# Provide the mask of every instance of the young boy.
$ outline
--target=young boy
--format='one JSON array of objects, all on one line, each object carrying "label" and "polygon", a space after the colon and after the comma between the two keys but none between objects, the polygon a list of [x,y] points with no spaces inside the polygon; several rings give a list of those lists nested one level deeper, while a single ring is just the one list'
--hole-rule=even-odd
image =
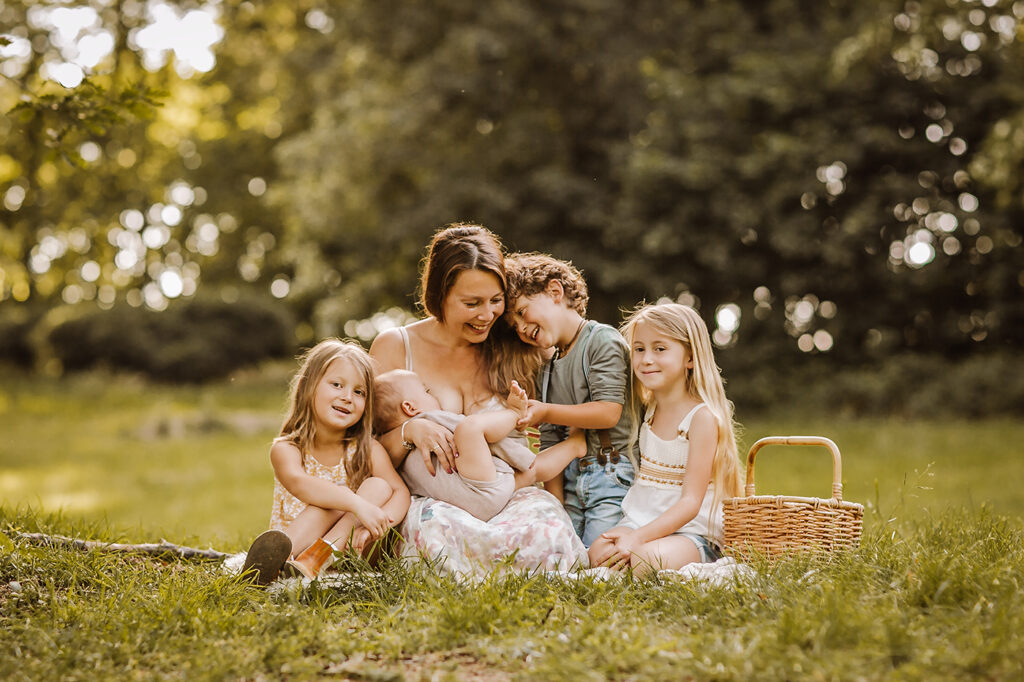
[{"label": "young boy", "polygon": [[[633,420],[624,406],[629,402],[630,371],[629,348],[616,328],[586,319],[587,287],[580,272],[569,263],[541,254],[514,254],[505,261],[509,282],[507,314],[521,340],[530,345],[553,350],[553,356],[542,370],[537,384],[541,399],[529,401],[526,418],[519,421],[519,427],[540,425],[542,449],[565,439],[570,427],[586,429],[587,454],[582,459],[572,460],[564,473],[564,504],[583,543],[588,547],[603,533],[616,525],[621,517],[621,501],[633,480],[634,467],[628,447]],[[559,490],[557,479],[545,486]]]},{"label": "young boy", "polygon": [[392,370],[375,378],[374,431],[381,433],[397,428],[414,418],[425,418],[452,430],[459,455],[458,471],[446,474],[432,454],[436,477],[430,474],[422,457],[412,452],[400,470],[412,494],[433,497],[462,508],[481,520],[487,521],[503,508],[516,489],[533,483],[537,476],[552,476],[566,466],[569,460],[582,455],[584,450],[583,438],[579,437],[570,445],[536,457],[523,439],[511,437],[517,422],[526,416],[528,401],[525,391],[514,382],[506,402],[507,408],[486,411],[467,416],[444,411],[416,374],[406,370]]}]

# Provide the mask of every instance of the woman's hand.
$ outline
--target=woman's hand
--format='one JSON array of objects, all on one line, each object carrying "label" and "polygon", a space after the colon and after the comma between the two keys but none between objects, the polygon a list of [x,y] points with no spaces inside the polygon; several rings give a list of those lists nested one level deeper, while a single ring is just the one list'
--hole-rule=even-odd
[{"label": "woman's hand", "polygon": [[394,523],[383,510],[375,505],[360,498],[361,503],[353,512],[356,516],[362,525],[369,533],[372,539],[376,539],[382,536]]},{"label": "woman's hand", "polygon": [[433,476],[437,474],[432,461],[431,454],[436,455],[441,466],[446,472],[450,474],[457,469],[455,460],[458,456],[457,450],[455,446],[453,433],[444,427],[425,419],[415,419],[405,423],[405,439],[414,445],[419,454],[424,460],[427,470]]}]

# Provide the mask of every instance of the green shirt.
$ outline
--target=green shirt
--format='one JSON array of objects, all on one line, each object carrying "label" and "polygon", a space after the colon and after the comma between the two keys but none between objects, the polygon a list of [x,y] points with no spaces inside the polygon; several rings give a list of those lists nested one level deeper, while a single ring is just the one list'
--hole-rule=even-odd
[{"label": "green shirt", "polygon": [[[622,336],[614,327],[593,321],[587,321],[577,341],[564,357],[554,359],[541,369],[539,381],[542,401],[555,404],[573,405],[599,401],[617,403],[624,406],[618,422],[610,431],[611,445],[624,455],[630,454],[628,446],[632,422],[629,405],[631,371],[628,348]],[[568,426],[540,424],[541,447],[545,448],[564,440],[568,434]],[[588,455],[597,455],[601,447],[597,430],[587,430]]]}]

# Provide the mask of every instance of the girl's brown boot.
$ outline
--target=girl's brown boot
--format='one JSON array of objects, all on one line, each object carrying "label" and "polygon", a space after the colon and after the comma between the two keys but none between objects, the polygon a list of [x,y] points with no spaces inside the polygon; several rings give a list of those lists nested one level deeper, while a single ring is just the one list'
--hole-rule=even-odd
[{"label": "girl's brown boot", "polygon": [[311,579],[316,579],[322,571],[334,561],[335,547],[323,538],[318,538],[314,543],[293,558],[288,560],[287,564],[305,577]]}]

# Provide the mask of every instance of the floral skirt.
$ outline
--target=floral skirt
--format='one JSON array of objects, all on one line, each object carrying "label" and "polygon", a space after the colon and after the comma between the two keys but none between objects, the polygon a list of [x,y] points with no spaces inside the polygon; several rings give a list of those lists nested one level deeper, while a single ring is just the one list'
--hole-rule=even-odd
[{"label": "floral skirt", "polygon": [[577,535],[566,512],[556,498],[539,488],[528,487],[516,491],[503,510],[486,522],[453,505],[430,498],[414,496],[402,530],[404,540],[403,556],[437,561],[440,571],[459,577],[481,577],[495,571],[554,571],[567,572],[571,569],[588,566],[586,549]]}]

